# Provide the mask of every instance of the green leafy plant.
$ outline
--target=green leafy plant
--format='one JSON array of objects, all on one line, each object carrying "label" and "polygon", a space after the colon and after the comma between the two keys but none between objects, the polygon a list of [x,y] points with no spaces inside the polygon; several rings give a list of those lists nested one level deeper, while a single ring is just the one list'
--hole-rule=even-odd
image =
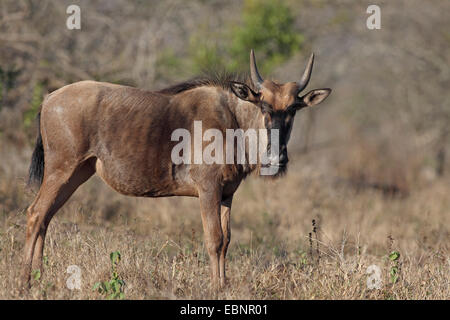
[{"label": "green leafy plant", "polygon": [[125,299],[124,289],[125,283],[119,276],[117,269],[117,265],[121,259],[121,255],[119,251],[115,251],[110,253],[111,269],[111,279],[108,281],[99,282],[95,283],[93,287],[93,291],[97,291],[101,294],[106,296],[109,299]]},{"label": "green leafy plant", "polygon": [[31,274],[32,277],[34,281],[40,281],[41,277],[41,271],[38,269],[34,270],[33,270]]},{"label": "green leafy plant", "polygon": [[399,275],[400,267],[399,263],[400,253],[397,251],[392,251],[389,255],[388,257],[391,262],[390,275],[391,282],[394,284],[397,283]]},{"label": "green leafy plant", "polygon": [[298,257],[298,261],[297,266],[301,268],[302,268],[307,265],[308,265],[308,253],[300,249],[297,251]]}]

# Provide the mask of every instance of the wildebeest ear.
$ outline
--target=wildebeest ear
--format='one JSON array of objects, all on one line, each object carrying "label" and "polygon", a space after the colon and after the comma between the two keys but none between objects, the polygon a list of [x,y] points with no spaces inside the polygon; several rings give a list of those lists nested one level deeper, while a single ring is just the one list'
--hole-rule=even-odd
[{"label": "wildebeest ear", "polygon": [[320,103],[328,97],[332,90],[328,88],[325,88],[321,89],[315,89],[309,92],[305,95],[299,98],[302,102],[301,107],[313,106],[318,104]]},{"label": "wildebeest ear", "polygon": [[231,89],[236,96],[241,99],[245,101],[253,102],[254,103],[259,102],[260,97],[260,93],[257,93],[250,88],[250,87],[243,83],[239,82],[231,81],[230,84]]}]

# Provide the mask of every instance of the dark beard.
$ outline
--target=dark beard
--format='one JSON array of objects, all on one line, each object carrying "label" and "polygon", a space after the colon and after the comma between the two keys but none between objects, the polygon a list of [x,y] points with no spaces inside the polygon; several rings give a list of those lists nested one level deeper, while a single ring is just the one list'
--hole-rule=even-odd
[{"label": "dark beard", "polygon": [[268,168],[272,167],[269,165],[265,165],[267,166],[261,166],[258,171],[259,175],[267,179],[277,179],[283,177],[287,172],[287,166],[281,166],[277,167],[278,169],[278,170],[275,174],[271,175],[262,175],[260,171],[263,168]]}]

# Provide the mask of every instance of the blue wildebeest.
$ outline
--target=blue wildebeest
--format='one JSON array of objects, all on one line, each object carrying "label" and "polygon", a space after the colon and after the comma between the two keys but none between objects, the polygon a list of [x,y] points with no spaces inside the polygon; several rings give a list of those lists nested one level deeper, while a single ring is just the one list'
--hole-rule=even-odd
[{"label": "blue wildebeest", "polygon": [[[278,83],[263,79],[257,70],[253,49],[250,54],[250,77],[243,80],[232,76],[198,78],[158,91],[147,91],[131,87],[101,82],[83,81],[64,86],[45,97],[39,116],[39,133],[33,154],[29,175],[30,182],[38,182],[40,188],[34,200],[27,210],[26,241],[24,251],[24,281],[29,284],[31,270],[40,268],[47,229],[52,217],[80,185],[96,173],[110,186],[119,193],[130,196],[147,197],[190,196],[199,198],[205,243],[210,259],[212,283],[215,288],[225,285],[225,259],[230,238],[230,214],[233,195],[244,178],[253,171],[258,172],[263,167],[276,168],[275,178],[285,172],[288,161],[287,146],[296,112],[302,108],[318,104],[330,94],[331,89],[316,89],[301,95],[310,79],[314,58],[312,54],[299,82]],[[189,164],[183,163],[175,164],[170,157],[176,142],[170,138],[175,129],[183,128],[192,131],[194,120],[201,120],[204,130],[214,128],[224,132],[228,129],[260,129],[270,131],[277,130],[279,139],[276,161],[248,164],[237,163]],[[265,148],[270,151],[271,145],[268,141]]]}]

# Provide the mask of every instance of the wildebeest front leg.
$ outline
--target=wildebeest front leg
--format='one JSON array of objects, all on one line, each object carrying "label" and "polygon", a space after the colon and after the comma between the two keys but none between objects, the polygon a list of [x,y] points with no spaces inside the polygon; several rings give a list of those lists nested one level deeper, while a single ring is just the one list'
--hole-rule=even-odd
[{"label": "wildebeest front leg", "polygon": [[205,190],[199,194],[201,214],[204,233],[205,244],[209,254],[210,260],[212,285],[214,289],[218,289],[219,285],[220,276],[219,261],[223,243],[223,235],[221,225],[220,216],[221,194],[220,190]]},{"label": "wildebeest front leg", "polygon": [[221,204],[221,224],[223,235],[223,245],[221,250],[219,262],[220,276],[220,284],[222,288],[226,283],[225,262],[228,246],[231,239],[231,233],[230,218],[231,212],[232,196],[223,200]]}]

